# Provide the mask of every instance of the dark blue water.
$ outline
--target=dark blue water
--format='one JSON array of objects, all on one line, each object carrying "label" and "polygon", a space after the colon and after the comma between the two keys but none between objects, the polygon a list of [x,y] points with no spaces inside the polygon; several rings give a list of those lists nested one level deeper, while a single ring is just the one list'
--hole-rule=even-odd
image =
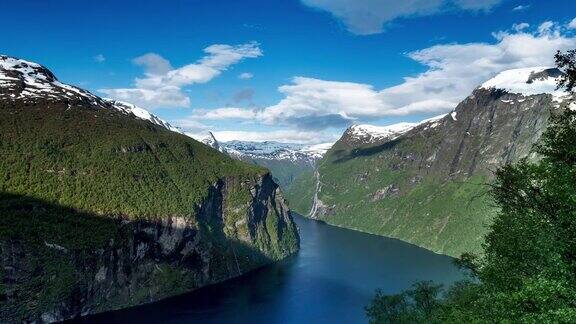
[{"label": "dark blue water", "polygon": [[93,316],[84,321],[103,323],[313,323],[365,323],[364,306],[370,302],[376,288],[380,288],[389,293],[399,292],[418,280],[431,280],[446,284],[462,278],[463,274],[452,264],[452,259],[400,241],[335,227],[301,217],[295,216],[301,234],[301,250],[299,254],[289,259],[233,280],[160,302],[130,309]]}]

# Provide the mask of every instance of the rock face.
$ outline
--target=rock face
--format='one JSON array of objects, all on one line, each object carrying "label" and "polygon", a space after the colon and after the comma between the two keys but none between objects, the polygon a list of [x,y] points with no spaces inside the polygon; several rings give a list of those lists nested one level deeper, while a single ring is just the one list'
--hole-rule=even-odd
[{"label": "rock face", "polygon": [[279,188],[267,170],[240,162],[187,137],[156,117],[134,106],[100,98],[84,90],[60,83],[48,70],[37,64],[0,56],[0,215],[0,317],[3,322],[53,322],[155,301],[238,276],[261,266],[285,258],[299,249],[298,233]]},{"label": "rock face", "polygon": [[[231,178],[220,180],[210,190],[210,194],[199,207],[195,218],[177,217],[162,217],[146,220],[134,220],[108,215],[103,226],[109,227],[110,232],[99,246],[87,249],[72,245],[60,246],[37,233],[32,242],[11,238],[0,239],[0,261],[3,271],[2,304],[0,309],[4,321],[35,321],[54,322],[98,312],[107,311],[152,302],[241,275],[257,268],[295,253],[298,248],[297,232],[276,184],[267,175],[244,182]],[[98,217],[81,215],[33,200],[23,203],[19,197],[1,197],[5,213],[20,213],[19,217],[46,217],[52,210],[70,217]],[[235,199],[236,191],[244,191],[250,195],[249,200],[239,205]],[[40,299],[27,300],[29,294],[38,292]],[[91,228],[82,228],[83,235],[91,236]],[[28,208],[36,211],[28,213],[20,211]],[[31,280],[42,287],[29,286]]]},{"label": "rock face", "polygon": [[[479,87],[449,114],[415,124],[404,124],[385,127],[352,126],[328,152],[319,164],[317,192],[300,199],[320,200],[331,212],[316,208],[317,212],[310,215],[337,225],[402,239],[441,253],[456,255],[466,251],[480,252],[483,235],[496,211],[489,197],[487,185],[498,167],[515,162],[524,157],[531,157],[531,147],[538,140],[546,126],[551,111],[568,104],[572,100],[555,90],[555,77],[559,76],[556,69],[535,68],[506,71]],[[306,216],[308,210],[299,210],[298,206],[306,206],[298,203],[291,205]],[[294,188],[303,188],[299,183],[307,180],[298,180]],[[298,196],[291,192],[289,196],[291,202]]]}]

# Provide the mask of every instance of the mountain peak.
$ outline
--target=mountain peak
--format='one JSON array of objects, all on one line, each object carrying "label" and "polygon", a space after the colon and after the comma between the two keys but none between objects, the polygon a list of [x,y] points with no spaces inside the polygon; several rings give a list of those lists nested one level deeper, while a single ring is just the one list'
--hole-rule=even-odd
[{"label": "mountain peak", "polygon": [[5,55],[0,55],[0,70],[2,73],[0,77],[5,77],[4,74],[9,75],[7,74],[18,73],[27,77],[34,78],[38,78],[46,80],[50,82],[57,81],[57,79],[51,71],[39,64],[9,56]]},{"label": "mountain peak", "polygon": [[366,124],[360,124],[352,125],[347,131],[350,137],[356,140],[367,142],[372,142],[385,139],[392,140],[398,136],[408,131],[418,124],[415,123],[400,122],[402,123],[393,124],[386,126],[378,126]]},{"label": "mountain peak", "polygon": [[52,72],[42,65],[13,57],[5,55],[0,55],[0,99],[13,100],[22,100],[26,101],[38,99],[55,100],[67,99],[67,100],[91,102],[96,102],[100,101],[98,97],[85,90],[62,83],[58,80]]},{"label": "mountain peak", "polygon": [[209,131],[207,137],[206,136],[203,140],[202,138],[202,143],[206,144],[208,146],[212,147],[212,148],[220,151],[221,150],[220,145],[218,141],[215,137],[213,133]]},{"label": "mountain peak", "polygon": [[542,94],[552,94],[555,100],[559,100],[567,94],[563,91],[557,89],[557,84],[558,78],[562,76],[563,72],[556,68],[546,67],[531,67],[529,68],[523,68],[507,70],[501,72],[491,79],[483,83],[480,87],[482,89],[500,89],[510,93],[515,93],[527,96]]},{"label": "mountain peak", "polygon": [[403,122],[385,126],[378,126],[366,124],[356,124],[349,127],[345,132],[343,138],[345,138],[347,142],[359,144],[361,143],[366,144],[391,141],[419,126],[423,125],[427,125],[430,127],[435,127],[438,121],[446,116],[446,114],[437,116],[414,123]]},{"label": "mountain peak", "polygon": [[47,68],[39,64],[5,55],[0,55],[0,100],[13,101],[34,102],[38,101],[61,102],[67,103],[70,107],[84,105],[105,109],[116,109],[128,115],[132,115],[136,118],[149,121],[152,123],[172,131],[182,133],[177,128],[149,112],[145,109],[125,102],[99,97],[86,90],[60,82],[54,74]]}]

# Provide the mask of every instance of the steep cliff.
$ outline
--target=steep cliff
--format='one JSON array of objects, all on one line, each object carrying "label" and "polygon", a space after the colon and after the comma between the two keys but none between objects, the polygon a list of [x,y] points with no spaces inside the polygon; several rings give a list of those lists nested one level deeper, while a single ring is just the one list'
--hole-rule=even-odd
[{"label": "steep cliff", "polygon": [[[488,184],[497,167],[531,156],[531,148],[546,126],[550,113],[561,105],[568,105],[571,100],[555,90],[554,78],[559,75],[556,69],[535,68],[504,72],[478,88],[449,114],[419,123],[378,127],[358,125],[350,127],[318,164],[317,177],[300,178],[289,193],[292,208],[305,215],[312,209],[310,216],[337,225],[402,239],[438,252],[455,255],[468,251],[479,252],[487,226],[496,212],[488,194]],[[317,191],[303,190],[304,186],[317,188]]]},{"label": "steep cliff", "polygon": [[0,208],[0,318],[6,322],[29,321],[51,322],[154,301],[237,276],[295,253],[299,246],[299,237],[279,189],[267,170],[240,162],[174,131],[173,127],[138,107],[100,98],[84,90],[61,83],[49,71],[40,65],[0,55]]}]

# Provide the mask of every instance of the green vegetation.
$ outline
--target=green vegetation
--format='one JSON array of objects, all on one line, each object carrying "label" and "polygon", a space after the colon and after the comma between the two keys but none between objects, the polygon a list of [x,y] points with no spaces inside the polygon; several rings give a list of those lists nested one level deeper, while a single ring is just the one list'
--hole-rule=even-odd
[{"label": "green vegetation", "polygon": [[112,219],[77,212],[72,209],[55,206],[33,198],[1,193],[0,198],[0,241],[2,249],[6,254],[12,253],[29,255],[28,259],[20,265],[19,273],[12,274],[11,285],[6,287],[0,294],[3,301],[6,296],[24,301],[20,303],[0,303],[0,313],[5,318],[24,318],[27,314],[43,312],[51,309],[55,303],[68,298],[77,287],[78,280],[73,258],[68,253],[87,260],[94,260],[88,255],[90,251],[103,248],[113,238],[119,237],[117,227]]},{"label": "green vegetation", "polygon": [[62,205],[104,214],[120,214],[131,217],[150,217],[162,215],[189,216],[194,214],[194,206],[199,204],[206,196],[208,187],[224,176],[247,177],[264,174],[267,170],[236,161],[187,137],[112,110],[80,107],[69,109],[64,105],[52,104],[52,106],[34,105],[21,107],[12,105],[0,106],[0,151],[3,157],[0,161],[0,191],[31,196]]},{"label": "green vegetation", "polygon": [[[497,211],[488,193],[487,176],[479,175],[448,181],[444,179],[431,176],[420,178],[417,170],[396,168],[401,159],[394,156],[394,152],[384,150],[382,153],[355,157],[342,162],[340,153],[347,150],[338,142],[335,147],[327,154],[318,167],[321,175],[321,191],[319,197],[330,210],[320,218],[328,223],[374,234],[397,238],[424,247],[433,251],[455,256],[467,251],[480,252],[482,240],[489,224]],[[288,192],[291,209],[306,216],[310,210],[316,179],[310,174],[306,173],[299,178]],[[419,145],[419,141],[407,141],[399,144],[398,150],[415,151],[414,145]]]},{"label": "green vegetation", "polygon": [[[413,289],[397,295],[387,296],[379,292],[366,310],[372,323],[576,323],[576,111],[566,109],[562,112],[552,116],[550,125],[534,149],[541,159],[537,161],[522,160],[515,164],[507,165],[498,170],[491,191],[494,200],[500,209],[486,237],[482,256],[463,254],[457,263],[469,270],[474,280],[457,283],[441,294],[442,288],[429,283],[419,283]],[[567,71],[567,81],[562,82],[571,92],[576,84],[575,56],[573,51],[567,55],[559,53],[557,59],[559,66]]]},{"label": "green vegetation", "polygon": [[306,163],[295,163],[291,161],[279,160],[271,160],[261,158],[263,159],[246,159],[245,161],[265,168],[269,170],[273,176],[276,183],[286,192],[290,190],[293,183],[302,174],[312,170],[312,166]]},{"label": "green vegetation", "polygon": [[290,187],[288,191],[286,192],[286,196],[290,204],[290,209],[302,215],[307,215],[312,207],[312,197],[316,186],[315,181],[314,174],[313,170],[306,170],[300,174]]}]

